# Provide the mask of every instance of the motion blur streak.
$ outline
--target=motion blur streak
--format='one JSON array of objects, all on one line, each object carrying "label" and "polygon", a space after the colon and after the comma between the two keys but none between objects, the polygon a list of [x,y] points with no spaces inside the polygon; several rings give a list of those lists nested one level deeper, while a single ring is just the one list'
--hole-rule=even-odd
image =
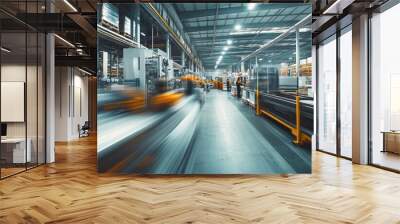
[{"label": "motion blur streak", "polygon": [[104,172],[108,171],[124,173],[159,174],[210,174],[214,173],[223,174],[257,173],[261,174],[270,173],[306,173],[311,171],[311,156],[308,150],[292,144],[290,136],[281,128],[262,117],[255,115],[253,110],[225,92],[213,90],[206,94],[199,88],[195,88],[192,95],[184,95],[175,103],[161,110],[152,110],[140,112],[124,111],[104,111],[98,116],[101,121],[99,140],[98,167],[99,171]]},{"label": "motion blur streak", "polygon": [[[119,117],[103,125],[108,131],[102,133],[113,133],[113,136],[105,136],[101,138],[99,145],[104,148],[99,152],[102,165],[119,172],[128,173],[132,173],[136,172],[143,173],[179,173],[183,172],[184,158],[188,151],[197,126],[197,122],[201,104],[195,95],[184,98],[181,102],[165,111],[154,112],[150,112],[146,114],[128,114],[123,117]],[[110,132],[110,129],[115,129],[116,131]],[[132,122],[130,126],[128,122]]]}]

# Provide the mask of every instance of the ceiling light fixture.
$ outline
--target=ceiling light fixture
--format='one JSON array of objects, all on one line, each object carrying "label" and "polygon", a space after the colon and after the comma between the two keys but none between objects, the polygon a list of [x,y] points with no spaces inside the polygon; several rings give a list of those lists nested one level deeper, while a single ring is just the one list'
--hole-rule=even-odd
[{"label": "ceiling light fixture", "polygon": [[234,32],[230,32],[229,35],[241,35],[258,34],[265,34],[269,33],[278,34],[283,33],[287,31],[287,29],[283,29],[285,28],[277,30],[274,30],[270,29],[272,30],[255,31],[242,31]]},{"label": "ceiling light fixture", "polygon": [[249,3],[248,5],[248,9],[251,10],[252,10],[256,7],[256,3]]},{"label": "ceiling light fixture", "polygon": [[64,3],[68,5],[74,12],[78,12],[78,11],[68,0],[64,0]]},{"label": "ceiling light fixture", "polygon": [[228,45],[231,45],[232,44],[232,40],[228,39],[227,42]]},{"label": "ceiling light fixture", "polygon": [[83,55],[83,49],[78,48],[77,50],[76,48],[76,52],[80,55]]},{"label": "ceiling light fixture", "polygon": [[84,73],[88,75],[93,75],[91,73],[78,67],[78,71],[79,70]]},{"label": "ceiling light fixture", "polygon": [[235,27],[235,30],[239,31],[241,29],[241,25],[240,24],[236,24],[238,25],[235,25],[234,29]]},{"label": "ceiling light fixture", "polygon": [[73,48],[75,48],[75,45],[74,45],[70,42],[60,36],[56,34],[53,35],[63,42]]},{"label": "ceiling light fixture", "polygon": [[227,51],[229,49],[226,45],[223,49],[225,51]]},{"label": "ceiling light fixture", "polygon": [[10,53],[12,51],[6,48],[2,47],[1,46],[1,51],[3,51],[7,53]]},{"label": "ceiling light fixture", "polygon": [[350,0],[337,0],[322,13],[324,15],[335,15],[335,16],[339,14],[343,14],[343,9],[344,9],[354,2]]},{"label": "ceiling light fixture", "polygon": [[224,51],[222,51],[221,54],[223,55],[227,52]]},{"label": "ceiling light fixture", "polygon": [[311,30],[311,28],[307,27],[303,27],[305,28],[301,28],[300,27],[299,32],[305,33],[303,32],[310,32]]}]

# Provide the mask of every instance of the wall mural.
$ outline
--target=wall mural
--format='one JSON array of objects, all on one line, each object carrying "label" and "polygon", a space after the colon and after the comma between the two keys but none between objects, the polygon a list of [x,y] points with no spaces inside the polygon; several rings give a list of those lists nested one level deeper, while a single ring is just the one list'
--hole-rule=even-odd
[{"label": "wall mural", "polygon": [[[284,4],[250,3],[230,4],[201,3],[197,4],[179,3],[160,3],[122,4],[104,3],[98,5],[97,37],[98,45],[98,172],[107,172],[149,174],[268,174],[311,173],[311,137],[313,133],[313,92],[311,77],[311,4],[288,3]],[[251,54],[263,46],[256,54]]]}]

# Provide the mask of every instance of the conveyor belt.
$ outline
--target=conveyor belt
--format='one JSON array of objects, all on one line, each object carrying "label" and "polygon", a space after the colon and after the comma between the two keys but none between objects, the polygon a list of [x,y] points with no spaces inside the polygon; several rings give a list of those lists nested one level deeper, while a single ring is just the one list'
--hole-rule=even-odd
[{"label": "conveyor belt", "polygon": [[[296,126],[296,103],[295,96],[282,93],[276,93],[272,94],[260,93],[260,97],[259,99],[260,105],[260,109],[268,112],[281,119],[290,125],[294,127]],[[301,127],[301,131],[305,133],[310,137],[313,133],[313,105],[308,103],[301,103],[300,111],[301,119],[300,125]],[[309,97],[303,97],[304,100],[309,100]]]}]

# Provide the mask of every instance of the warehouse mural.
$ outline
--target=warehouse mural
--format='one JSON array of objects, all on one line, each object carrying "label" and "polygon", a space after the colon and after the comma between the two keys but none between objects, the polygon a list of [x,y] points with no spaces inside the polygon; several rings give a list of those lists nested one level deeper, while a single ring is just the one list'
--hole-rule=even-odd
[{"label": "warehouse mural", "polygon": [[98,172],[108,172],[148,174],[279,174],[311,172],[311,140],[313,133],[314,90],[312,85],[311,52],[311,4],[288,3],[284,4],[270,3],[201,3],[197,4],[175,3],[111,4],[111,3],[98,4],[97,32],[98,44]]}]

